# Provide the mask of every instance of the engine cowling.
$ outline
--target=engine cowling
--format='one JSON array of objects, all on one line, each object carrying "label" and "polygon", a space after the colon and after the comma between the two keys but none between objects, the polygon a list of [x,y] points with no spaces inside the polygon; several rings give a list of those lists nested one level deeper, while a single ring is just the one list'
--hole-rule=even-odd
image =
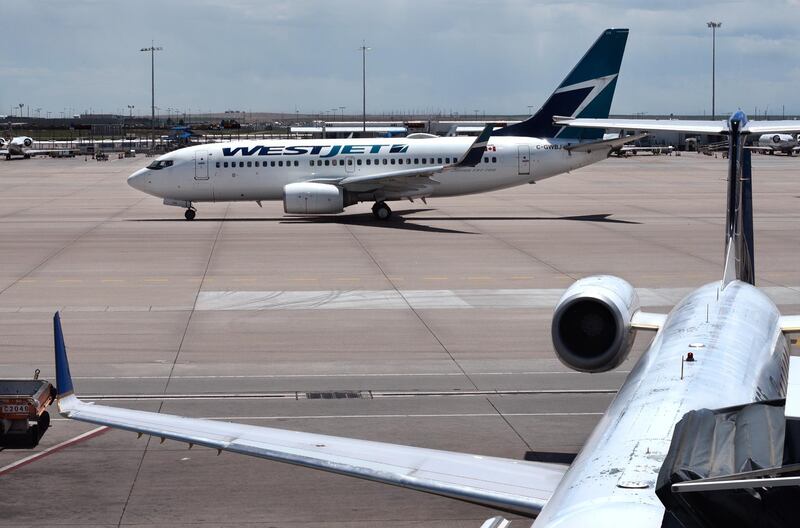
[{"label": "engine cowling", "polygon": [[553,346],[560,361],[574,370],[585,372],[603,372],[616,368],[626,359],[632,347],[635,335],[631,322],[640,305],[638,295],[633,287],[625,280],[612,276],[592,276],[577,281],[564,293],[556,307],[551,326]]},{"label": "engine cowling", "polygon": [[23,143],[26,148],[32,147],[33,141],[30,137],[26,137],[23,139]]},{"label": "engine cowling", "polygon": [[6,142],[5,138],[0,138],[0,148],[4,147],[6,143]]},{"label": "engine cowling", "polygon": [[283,195],[284,211],[289,214],[330,214],[342,212],[344,208],[344,190],[334,185],[320,183],[300,182],[288,184],[283,188]]}]

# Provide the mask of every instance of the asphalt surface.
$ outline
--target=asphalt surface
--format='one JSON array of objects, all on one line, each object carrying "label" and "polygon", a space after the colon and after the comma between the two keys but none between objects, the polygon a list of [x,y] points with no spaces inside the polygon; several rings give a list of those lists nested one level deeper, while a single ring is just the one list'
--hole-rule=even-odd
[{"label": "asphalt surface", "polygon": [[[618,274],[639,288],[651,310],[665,310],[685,290],[721,278],[726,160],[692,154],[611,160],[539,183],[489,194],[393,205],[396,215],[387,223],[374,220],[366,203],[333,217],[285,217],[280,203],[199,204],[197,221],[185,222],[182,211],[127,187],[125,177],[146,163],[143,157],[105,162],[41,159],[0,161],[0,377],[30,377],[36,367],[52,379],[52,313],[60,309],[77,392],[111,405],[520,459],[528,449],[572,452],[579,449],[647,343],[648,335],[640,335],[630,358],[615,372],[592,375],[572,373],[555,358],[550,345],[549,322],[558,293],[580,277],[598,273]],[[495,511],[411,491],[215,451],[113,431],[80,440],[15,469],[1,469],[96,428],[56,418],[36,451],[0,451],[0,526],[72,526],[477,527]],[[756,275],[786,313],[798,313],[799,159],[754,155]],[[355,391],[359,398],[329,399],[316,397],[328,391]]]}]

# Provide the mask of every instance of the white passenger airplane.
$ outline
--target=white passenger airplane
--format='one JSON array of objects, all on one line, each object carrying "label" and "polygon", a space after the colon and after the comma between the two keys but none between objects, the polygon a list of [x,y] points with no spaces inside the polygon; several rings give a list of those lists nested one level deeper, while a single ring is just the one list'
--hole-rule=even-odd
[{"label": "white passenger airplane", "polygon": [[[655,336],[621,387],[618,394],[571,465],[548,464],[443,451],[118,408],[83,402],[74,392],[58,312],[54,317],[55,354],[59,409],[63,417],[237,453],[410,488],[536,518],[534,528],[655,528],[680,525],[664,524],[672,512],[666,509],[655,492],[656,480],[669,449],[675,425],[688,412],[699,409],[716,409],[786,397],[790,344],[786,334],[800,331],[800,315],[783,316],[772,301],[755,286],[750,152],[743,147],[746,134],[790,129],[799,124],[788,122],[751,122],[739,111],[727,121],[709,122],[560,119],[564,125],[646,130],[673,130],[728,135],[730,139],[725,258],[722,279],[705,285],[687,295],[667,315],[641,311],[635,289],[622,278],[598,275],[579,280],[565,292],[555,309],[551,335],[557,356],[565,365],[582,372],[604,372],[619,366],[628,355],[637,330],[656,331]],[[723,484],[745,489],[771,487],[770,480],[740,481],[734,476]],[[507,526],[501,518],[492,518],[484,526]],[[695,355],[686,363],[688,351]]]},{"label": "white passenger airplane", "polygon": [[774,134],[764,134],[760,136],[756,144],[749,148],[753,150],[757,150],[771,154],[778,152],[791,156],[796,152],[800,151],[797,137],[790,134],[782,133],[776,133]]},{"label": "white passenger airplane", "polygon": [[194,203],[203,202],[282,200],[287,214],[326,214],[342,212],[345,207],[359,202],[374,201],[373,212],[377,218],[386,219],[392,214],[387,201],[480,193],[534,182],[605,159],[612,148],[638,138],[626,138],[603,141],[601,132],[553,125],[552,115],[567,115],[577,117],[608,117],[628,33],[628,29],[607,29],[598,39],[536,114],[528,119],[493,132],[483,154],[468,156],[471,147],[483,144],[464,137],[438,137],[427,134],[413,134],[405,138],[329,140],[269,140],[193,146],[163,155],[128,178],[128,184],[139,190],[164,199],[164,204],[184,207],[187,221],[195,217]]},{"label": "white passenger airplane", "polygon": [[33,139],[27,136],[19,136],[13,137],[7,134],[6,137],[0,138],[0,155],[5,155],[7,160],[10,160],[12,156],[21,156],[25,159],[29,159],[32,154],[38,153],[38,151],[34,151],[30,148],[33,146]]}]

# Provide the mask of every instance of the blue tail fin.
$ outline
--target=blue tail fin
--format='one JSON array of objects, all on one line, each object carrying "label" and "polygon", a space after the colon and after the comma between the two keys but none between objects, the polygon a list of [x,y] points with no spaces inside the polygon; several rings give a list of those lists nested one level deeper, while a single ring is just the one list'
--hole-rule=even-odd
[{"label": "blue tail fin", "polygon": [[723,287],[733,280],[755,284],[752,184],[751,152],[743,147],[748,133],[741,131],[747,127],[748,121],[746,116],[742,111],[738,111],[729,118],[729,166],[727,200],[725,267],[723,275]]},{"label": "blue tail fin", "polygon": [[57,389],[59,398],[72,394],[74,390],[67,357],[66,350],[60,319],[59,313],[55,312],[53,320],[54,328],[55,360]]},{"label": "blue tail fin", "polygon": [[603,129],[583,129],[553,125],[553,115],[586,118],[608,118],[628,34],[628,29],[606,29],[540,109],[532,116],[526,120],[495,131],[494,136],[515,136],[548,138],[583,139],[601,139],[603,134]]}]

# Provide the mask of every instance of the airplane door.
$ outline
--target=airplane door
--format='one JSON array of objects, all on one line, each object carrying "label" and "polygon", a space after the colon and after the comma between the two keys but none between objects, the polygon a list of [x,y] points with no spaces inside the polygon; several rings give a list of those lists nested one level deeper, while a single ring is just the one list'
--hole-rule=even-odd
[{"label": "airplane door", "polygon": [[354,158],[350,156],[348,156],[345,161],[346,165],[346,171],[347,173],[351,173],[355,172],[355,165]]},{"label": "airplane door", "polygon": [[530,149],[529,145],[518,145],[518,173],[521,175],[530,175]]},{"label": "airplane door", "polygon": [[195,158],[195,180],[209,180],[209,174],[208,151],[202,150],[196,151]]}]

